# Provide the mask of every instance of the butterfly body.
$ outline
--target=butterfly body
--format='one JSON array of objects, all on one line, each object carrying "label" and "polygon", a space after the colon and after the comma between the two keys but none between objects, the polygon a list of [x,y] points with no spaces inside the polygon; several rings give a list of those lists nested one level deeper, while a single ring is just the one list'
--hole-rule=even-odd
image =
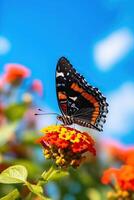
[{"label": "butterfly body", "polygon": [[61,57],[58,62],[57,64],[56,73],[56,83],[57,97],[59,106],[62,113],[62,116],[58,116],[58,119],[64,123],[62,124],[70,125],[74,123],[82,126],[91,128],[95,129],[99,131],[102,131],[103,125],[105,122],[106,115],[108,111],[107,106],[108,108],[108,105],[106,101],[106,99],[97,88],[93,87],[87,83],[83,76],[82,76],[78,73],[76,71],[70,63],[65,57]]},{"label": "butterfly body", "polygon": [[97,128],[85,121],[79,120],[81,119],[76,119],[76,118],[72,116],[65,115],[61,116],[63,115],[59,115],[58,114],[57,119],[63,123],[65,125],[71,125],[75,123],[76,124],[84,127],[93,128],[94,130],[94,128],[98,130]]}]

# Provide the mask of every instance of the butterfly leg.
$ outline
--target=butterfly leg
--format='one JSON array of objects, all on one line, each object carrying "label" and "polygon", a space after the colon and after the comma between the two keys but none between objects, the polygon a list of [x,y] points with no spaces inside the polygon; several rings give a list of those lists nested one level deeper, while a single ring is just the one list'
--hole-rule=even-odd
[{"label": "butterfly leg", "polygon": [[58,124],[58,120],[56,120],[56,127]]}]

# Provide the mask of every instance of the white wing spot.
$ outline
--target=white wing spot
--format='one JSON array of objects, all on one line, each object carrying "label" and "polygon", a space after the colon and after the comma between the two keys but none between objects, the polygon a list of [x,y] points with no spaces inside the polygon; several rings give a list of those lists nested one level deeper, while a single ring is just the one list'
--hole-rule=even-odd
[{"label": "white wing spot", "polygon": [[77,97],[68,97],[74,101],[76,101]]},{"label": "white wing spot", "polygon": [[57,77],[61,76],[64,77],[64,74],[61,72],[57,72],[56,74],[56,78]]}]

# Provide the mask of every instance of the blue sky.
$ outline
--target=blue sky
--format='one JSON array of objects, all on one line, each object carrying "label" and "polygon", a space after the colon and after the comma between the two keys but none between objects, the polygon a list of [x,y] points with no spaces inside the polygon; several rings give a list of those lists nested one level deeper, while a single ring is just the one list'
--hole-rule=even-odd
[{"label": "blue sky", "polygon": [[[134,119],[134,97],[133,93],[134,87],[134,26],[134,15],[133,11],[134,7],[134,3],[132,0],[126,1],[128,0],[83,0],[85,1],[77,0],[49,0],[31,0],[27,1],[7,0],[0,0],[0,45],[0,67],[1,71],[5,63],[14,62],[24,64],[32,70],[32,77],[41,79],[43,81],[45,94],[43,100],[44,103],[53,110],[57,111],[58,107],[55,90],[55,68],[58,58],[63,55],[67,57],[81,74],[85,76],[89,83],[99,88],[108,98],[110,105],[110,110],[112,114],[109,114],[109,120],[105,129],[112,137],[117,137],[128,143],[132,143],[132,137],[134,129],[133,121]],[[128,126],[124,126],[125,122]],[[4,37],[5,41],[2,43]],[[3,52],[2,48],[5,48]]]}]

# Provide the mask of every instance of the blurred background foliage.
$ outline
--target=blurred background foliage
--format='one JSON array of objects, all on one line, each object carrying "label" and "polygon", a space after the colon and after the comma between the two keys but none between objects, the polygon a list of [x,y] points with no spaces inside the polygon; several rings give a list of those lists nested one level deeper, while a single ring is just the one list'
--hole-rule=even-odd
[{"label": "blurred background foliage", "polygon": [[[100,179],[104,168],[111,166],[119,166],[123,162],[118,155],[118,148],[120,151],[130,145],[133,146],[134,114],[134,67],[133,69],[134,29],[133,23],[134,17],[133,9],[134,7],[134,2],[125,0],[99,0],[91,1],[85,0],[83,3],[79,0],[75,1],[67,0],[48,1],[38,0],[27,1],[7,0],[1,0],[0,3],[0,172],[9,166],[15,164],[22,164],[28,169],[30,181],[34,182],[46,168],[47,170],[51,164],[43,158],[41,148],[35,142],[38,137],[39,129],[50,124],[57,122],[54,116],[36,117],[34,115],[38,108],[44,108],[46,112],[59,111],[56,98],[55,85],[55,68],[58,58],[63,55],[67,57],[80,73],[84,75],[89,82],[100,89],[107,97],[109,105],[109,115],[105,126],[103,135],[99,136],[95,132],[94,138],[97,135],[97,157],[88,159],[79,169],[75,170],[70,169],[71,175],[59,181],[49,183],[44,191],[55,200],[89,200],[102,200],[106,199],[107,187],[101,184]],[[24,64],[28,69],[17,78],[11,73],[10,79],[6,77],[9,72],[7,69],[7,63],[11,66],[16,65],[22,69]],[[15,186],[0,184],[0,197],[4,196],[9,191]],[[27,191],[22,190],[21,193],[26,197]],[[21,186],[17,185],[18,189]]]}]

